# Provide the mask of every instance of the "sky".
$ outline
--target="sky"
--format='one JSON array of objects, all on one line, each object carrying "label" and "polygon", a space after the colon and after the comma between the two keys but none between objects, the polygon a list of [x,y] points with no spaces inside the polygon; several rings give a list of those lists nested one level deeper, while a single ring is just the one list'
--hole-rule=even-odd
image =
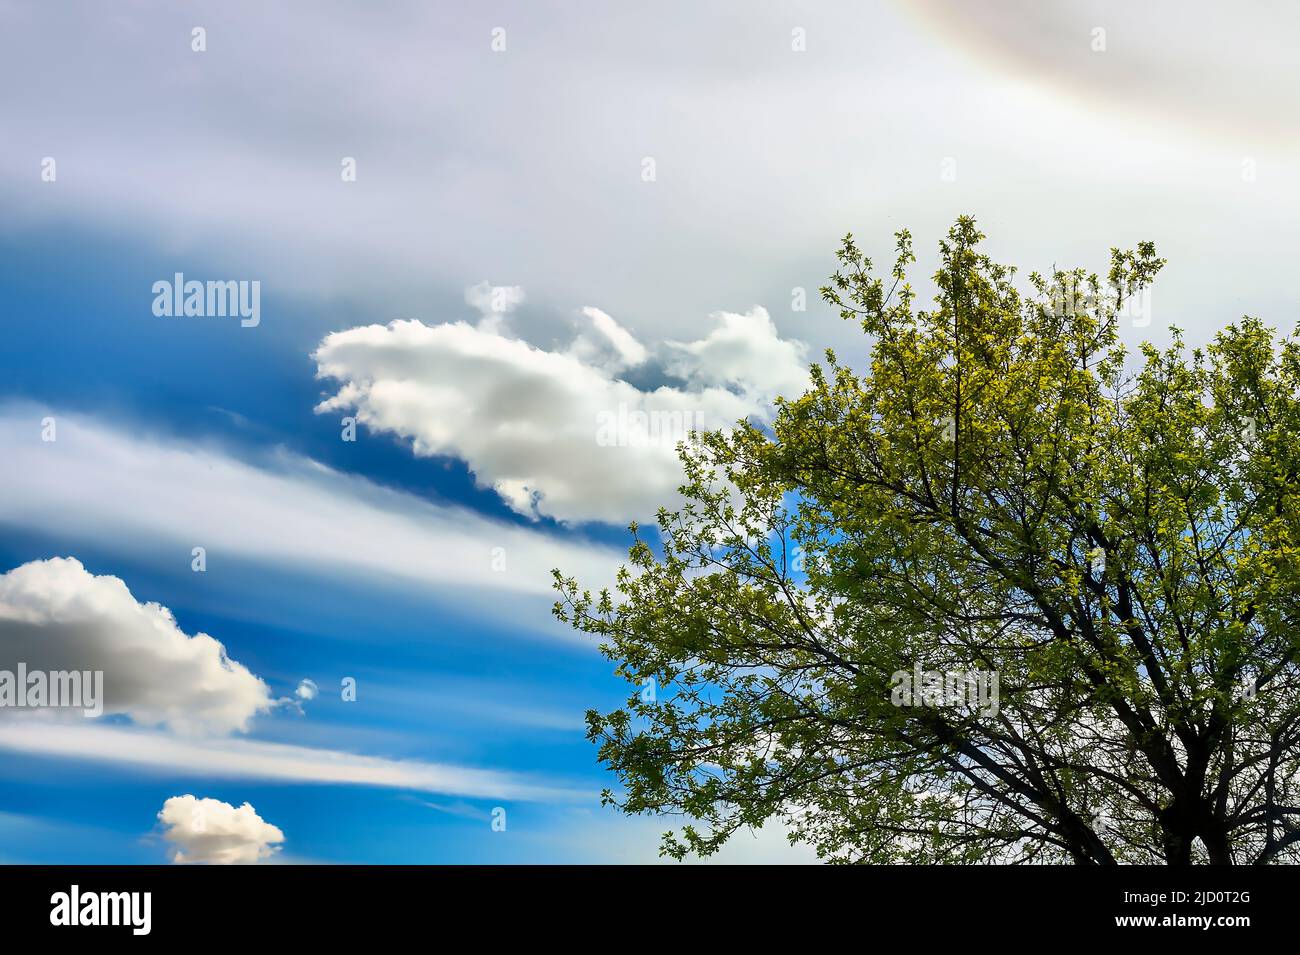
[{"label": "sky", "polygon": [[[672,445],[681,428],[768,419],[775,396],[798,394],[826,346],[852,366],[869,343],[817,299],[846,231],[887,267],[896,229],[912,230],[924,290],[938,240],[960,213],[977,216],[991,255],[1026,272],[1079,266],[1104,272],[1110,249],[1152,240],[1169,263],[1124,340],[1166,342],[1174,324],[1196,345],[1245,313],[1290,331],[1298,303],[1289,243],[1297,219],[1295,9],[1281,4],[951,2],[614,4],[543,2],[0,2],[0,667],[103,669],[107,686],[103,716],[0,709],[0,861],[32,863],[321,863],[654,862],[667,819],[627,818],[600,804],[601,789],[618,787],[584,736],[584,711],[615,708],[631,692],[589,641],[552,620],[551,568],[596,587],[611,581],[628,547],[627,525],[674,501],[680,477]],[[249,308],[233,314],[171,314],[180,282],[239,282]],[[815,857],[773,827],[738,835],[720,862],[809,862]]]}]

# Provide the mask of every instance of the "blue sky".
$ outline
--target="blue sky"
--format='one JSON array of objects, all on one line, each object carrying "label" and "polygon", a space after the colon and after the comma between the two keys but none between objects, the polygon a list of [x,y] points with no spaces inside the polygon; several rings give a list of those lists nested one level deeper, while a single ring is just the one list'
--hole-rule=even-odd
[{"label": "blue sky", "polygon": [[[566,792],[564,798],[511,798],[405,786],[298,782],[192,770],[177,774],[162,760],[144,765],[100,759],[85,751],[72,758],[8,752],[0,770],[0,857],[13,862],[68,863],[161,862],[172,854],[155,817],[167,797],[189,793],[238,806],[246,802],[288,835],[274,861],[407,863],[446,862],[654,861],[661,824],[622,820],[599,806],[599,791],[611,783],[585,739],[583,714],[588,707],[613,708],[626,692],[591,646],[552,623],[542,577],[518,606],[484,610],[499,597],[488,588],[468,605],[460,592],[314,570],[302,562],[210,550],[206,572],[193,573],[189,548],[136,541],[129,529],[89,532],[77,522],[59,527],[10,501],[0,542],[0,563],[7,569],[57,556],[77,557],[90,574],[121,578],[137,599],[168,606],[183,632],[214,634],[230,655],[270,684],[273,696],[291,695],[301,679],[312,679],[322,691],[299,712],[287,708],[265,715],[242,738],[376,757],[495,769]],[[201,259],[169,257],[140,244],[53,228],[5,238],[3,253],[7,347],[0,355],[7,417],[36,436],[45,417],[82,420],[87,428],[181,447],[196,441],[230,459],[255,461],[286,451],[395,490],[404,498],[435,501],[556,544],[556,565],[569,570],[559,555],[600,552],[613,566],[627,530],[607,523],[569,524],[518,514],[476,481],[463,461],[418,459],[391,436],[365,433],[355,442],[341,442],[338,418],[312,413],[321,392],[309,354],[328,326],[359,324],[365,317],[342,307],[327,321],[292,298],[265,298],[266,326],[245,330],[216,319],[162,321],[141,308],[141,290],[176,269],[201,270]],[[782,858],[784,843],[765,833],[752,841]],[[508,812],[505,832],[491,829],[491,812],[498,805]],[[357,680],[358,700],[340,700],[342,678]],[[461,295],[447,310],[473,313]],[[313,541],[293,542],[309,555]]]},{"label": "blue sky", "polygon": [[[77,556],[92,573],[119,576],[139,599],[165,603],[186,631],[216,634],[230,653],[285,694],[307,677],[323,688],[305,715],[282,713],[261,723],[252,737],[396,757],[504,767],[563,781],[583,795],[562,806],[366,787],[271,785],[167,774],[165,766],[143,775],[97,764],[33,758],[5,759],[0,850],[9,860],[35,862],[159,862],[167,857],[152,820],[166,796],[191,791],[238,805],[246,800],[294,834],[288,855],[322,861],[397,862],[522,861],[581,857],[580,851],[544,851],[527,833],[571,824],[573,815],[592,811],[604,780],[582,735],[585,707],[615,704],[620,694],[606,664],[575,640],[519,634],[516,627],[458,609],[453,595],[399,593],[312,576],[293,566],[262,566],[213,554],[208,571],[194,574],[188,551],[123,553],[123,542],[47,532],[38,520],[7,527],[0,544],[4,568],[57,555]],[[264,303],[280,317],[254,337],[234,335],[214,322],[165,325],[140,309],[140,288],[182,266],[149,249],[53,230],[5,240],[3,257],[7,342],[0,363],[9,398],[29,400],[36,409],[84,412],[128,428],[218,441],[234,456],[278,445],[411,493],[458,504],[526,528],[532,526],[474,483],[463,464],[419,462],[390,439],[341,443],[337,422],[311,413],[319,392],[307,354],[323,323],[289,301]],[[342,704],[337,687],[345,675],[358,679],[357,703]],[[492,833],[487,819],[496,804],[508,808],[506,832]],[[547,628],[545,601],[533,601],[539,630]],[[624,536],[596,528],[592,538]]]},{"label": "blue sky", "polygon": [[[591,648],[548,629],[546,599],[531,600],[532,632],[459,606],[454,594],[405,591],[313,575],[296,566],[211,555],[206,573],[194,574],[186,548],[166,555],[116,539],[48,531],[39,519],[7,525],[0,546],[4,568],[54,556],[77,556],[91,573],[121,577],[138,599],[159,601],[173,611],[183,631],[216,634],[231,655],[287,695],[306,677],[322,687],[303,715],[286,710],[262,720],[248,737],[388,757],[503,768],[563,784],[575,797],[558,805],[369,786],[273,784],[169,773],[164,765],[143,773],[96,762],[6,756],[0,807],[0,851],[9,862],[163,862],[167,848],[152,824],[164,798],[184,792],[253,806],[293,836],[284,857],[336,862],[582,861],[592,849],[540,840],[597,812],[598,792],[607,783],[583,737],[583,711],[618,703],[621,688]],[[337,422],[311,414],[319,390],[306,357],[311,341],[289,332],[242,339],[211,323],[168,327],[140,319],[138,287],[161,268],[156,256],[83,238],[75,251],[64,242],[45,243],[6,242],[3,269],[9,342],[0,359],[8,395],[42,411],[79,412],[178,440],[198,434],[236,457],[279,446],[409,493],[453,503],[534,532],[534,522],[514,514],[455,462],[418,461],[391,439],[340,442]],[[592,532],[538,531],[595,543],[626,534],[597,526]],[[345,705],[338,691],[344,675],[358,680],[358,700]],[[506,832],[490,830],[490,810],[500,804],[508,809]],[[312,321],[268,300],[265,308],[309,328]],[[50,348],[51,318],[71,328]],[[78,260],[75,281],[68,281],[68,259]]]},{"label": "blue sky", "polygon": [[[926,274],[935,240],[960,212],[979,215],[994,255],[1028,268],[1104,267],[1108,248],[1152,238],[1170,260],[1145,321],[1124,330],[1128,340],[1163,340],[1172,321],[1196,344],[1245,310],[1288,325],[1298,300],[1287,245],[1300,199],[1285,123],[1294,59],[1217,11],[1194,19],[1115,3],[1023,4],[668,4],[651,12],[562,4],[149,3],[0,3],[0,290],[0,575],[56,557],[77,559],[14,585],[13,596],[49,627],[49,646],[97,635],[112,666],[148,667],[114,649],[125,625],[93,597],[116,578],[137,603],[168,607],[181,640],[208,633],[265,691],[194,666],[247,719],[181,731],[187,697],[142,675],[99,725],[0,717],[0,862],[158,863],[212,846],[158,817],[169,798],[202,798],[231,850],[273,862],[652,862],[666,821],[625,819],[598,804],[601,788],[614,785],[582,733],[585,709],[614,707],[629,692],[590,643],[551,621],[548,569],[558,566],[595,586],[609,580],[627,540],[625,525],[674,500],[674,455],[662,445],[599,446],[598,414],[696,415],[711,427],[769,414],[773,396],[799,390],[807,363],[831,344],[852,364],[864,343],[816,301],[839,236],[851,229],[886,262],[895,228],[911,226]],[[153,314],[151,286],[180,272],[193,279],[261,282],[260,322]],[[774,829],[739,838],[730,861],[808,861]],[[1205,36],[1214,35],[1223,73],[1203,80]],[[13,660],[0,612],[0,667]],[[341,440],[344,417],[358,417],[357,441]],[[192,547],[206,547],[207,570],[191,570]],[[320,694],[287,705],[304,679]],[[57,441],[40,440],[46,417],[58,422]],[[346,677],[357,680],[357,700],[339,698]],[[247,802],[258,820],[228,815]]]}]

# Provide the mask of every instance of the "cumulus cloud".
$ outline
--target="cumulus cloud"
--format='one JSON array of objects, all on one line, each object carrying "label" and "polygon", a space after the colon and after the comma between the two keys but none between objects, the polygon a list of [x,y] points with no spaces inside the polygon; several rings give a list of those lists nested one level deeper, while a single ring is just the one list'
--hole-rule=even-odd
[{"label": "cumulus cloud", "polygon": [[[491,328],[458,322],[430,326],[414,320],[359,327],[329,334],[314,352],[319,378],[339,382],[336,393],[316,406],[318,412],[351,411],[368,427],[406,438],[417,456],[449,455],[465,460],[482,486],[494,488],[517,513],[566,521],[624,522],[652,517],[659,505],[672,504],[683,476],[675,445],[692,431],[725,428],[743,418],[768,419],[776,395],[797,396],[808,382],[804,344],[782,339],[765,309],[712,315],[713,329],[699,341],[669,343],[654,362],[648,349],[604,312],[590,307],[583,312],[589,324],[565,350],[545,350]],[[618,376],[632,366],[682,381],[646,390]]]},{"label": "cumulus cloud", "polygon": [[766,311],[760,308],[744,314],[720,312],[712,316],[715,326],[705,338],[690,342],[668,342],[671,354],[665,366],[671,374],[699,385],[737,389],[755,403],[764,404],[777,395],[794,398],[803,393],[808,383],[806,349],[801,342],[782,339]]},{"label": "cumulus cloud", "polygon": [[163,837],[174,846],[172,860],[175,864],[254,864],[272,857],[286,837],[279,828],[264,821],[247,801],[238,808],[217,799],[200,798],[187,794],[167,799],[157,817],[165,828]]},{"label": "cumulus cloud", "polygon": [[124,714],[140,725],[163,726],[184,733],[221,733],[246,729],[252,717],[273,705],[267,685],[244,666],[228,658],[223,644],[207,634],[186,635],[179,627],[170,610],[155,602],[139,603],[120,578],[90,574],[79,561],[70,557],[28,562],[0,576],[0,668],[14,670],[20,661],[30,670],[87,670],[104,672],[104,713]]},{"label": "cumulus cloud", "polygon": [[310,700],[315,699],[318,694],[318,686],[312,679],[303,679],[298,685],[295,692],[297,697],[301,700]]}]

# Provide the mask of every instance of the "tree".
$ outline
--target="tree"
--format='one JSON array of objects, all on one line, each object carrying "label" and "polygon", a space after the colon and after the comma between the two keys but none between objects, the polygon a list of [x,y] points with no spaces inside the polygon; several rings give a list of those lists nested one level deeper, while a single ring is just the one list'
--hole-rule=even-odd
[{"label": "tree", "polygon": [[[771,430],[746,423],[683,447],[685,505],[659,514],[656,547],[638,529],[615,591],[593,595],[557,572],[557,617],[603,639],[602,650],[638,689],[619,711],[587,714],[589,735],[624,787],[604,798],[629,813],[681,814],[686,824],[664,836],[664,854],[713,853],[737,830],[777,818],[827,860],[857,862],[1257,863],[1295,861],[1300,853],[1300,702],[1297,612],[1300,343],[1246,317],[1190,353],[1176,329],[1167,350],[1143,343],[1139,362],[1127,356],[1117,332],[1124,313],[1164,264],[1150,243],[1112,255],[1107,283],[1080,270],[1028,276],[1032,292],[1016,291],[1013,271],[981,254],[975,221],[962,217],[941,244],[934,308],[917,311],[905,270],[914,262],[909,234],[898,233],[896,266],[882,279],[848,235],[837,255],[841,266],[822,295],[871,338],[869,370],[860,378],[828,352],[804,396],[781,401]],[[964,693],[970,679],[997,696]]]}]

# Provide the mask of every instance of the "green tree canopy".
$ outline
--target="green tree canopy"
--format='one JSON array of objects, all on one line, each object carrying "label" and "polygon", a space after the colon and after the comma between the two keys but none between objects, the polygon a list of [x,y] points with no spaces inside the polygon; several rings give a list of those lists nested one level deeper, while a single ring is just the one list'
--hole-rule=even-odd
[{"label": "green tree canopy", "polygon": [[[918,310],[905,270],[913,261],[909,234],[899,233],[894,270],[880,278],[849,235],[824,298],[865,331],[871,351],[864,375],[827,356],[804,396],[781,401],[771,430],[744,423],[683,448],[685,505],[660,514],[653,546],[633,525],[634,545],[614,591],[593,595],[557,572],[558,617],[602,639],[602,650],[636,688],[623,709],[588,713],[589,734],[623,786],[605,797],[628,813],[681,814],[684,823],[663,839],[667,855],[711,854],[739,829],[778,819],[828,860],[855,862],[1257,863],[1296,860],[1300,849],[1300,704],[1297,605],[1300,343],[1249,317],[1227,327],[1204,349],[1189,350],[1175,330],[1171,347],[1126,355],[1118,333],[1125,311],[1164,265],[1149,243],[1112,255],[1106,280],[1078,271],[1027,276],[1033,292],[1017,291],[1013,271],[981,254],[975,221],[962,217],[941,244],[933,308]],[[997,706],[952,699],[899,705],[900,673],[997,675]]]}]

